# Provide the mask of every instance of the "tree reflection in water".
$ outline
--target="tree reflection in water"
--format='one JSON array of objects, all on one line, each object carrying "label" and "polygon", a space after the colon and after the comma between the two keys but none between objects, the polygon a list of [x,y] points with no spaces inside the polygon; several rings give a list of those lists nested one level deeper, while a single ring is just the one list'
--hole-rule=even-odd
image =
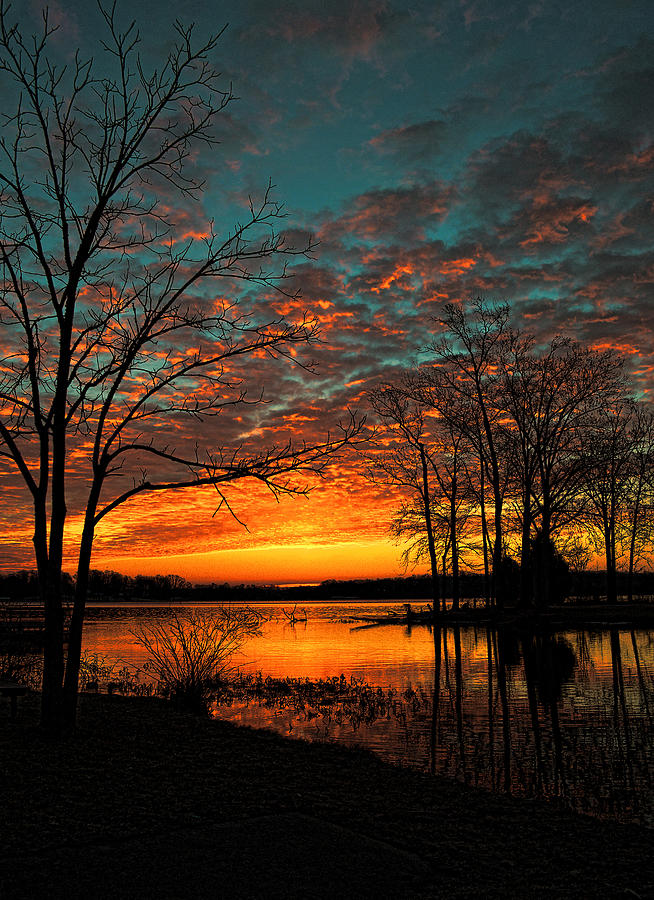
[{"label": "tree reflection in water", "polygon": [[[371,747],[389,759],[498,791],[556,801],[586,813],[652,824],[652,670],[642,661],[651,657],[651,636],[645,632],[612,630],[568,635],[504,628],[467,629],[434,627],[433,684],[416,684],[405,690],[376,688],[355,679],[327,679],[317,682],[298,679],[266,679],[249,676],[223,696],[217,714],[256,725],[267,725],[297,736],[327,738]],[[596,676],[593,658],[610,658],[611,679]],[[629,655],[629,678],[625,679],[623,657]]]}]

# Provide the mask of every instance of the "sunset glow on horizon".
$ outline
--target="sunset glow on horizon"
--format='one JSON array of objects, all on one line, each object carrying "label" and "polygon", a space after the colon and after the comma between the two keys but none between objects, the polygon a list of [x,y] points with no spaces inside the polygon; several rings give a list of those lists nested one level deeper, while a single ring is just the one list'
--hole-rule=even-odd
[{"label": "sunset glow on horizon", "polygon": [[357,579],[393,577],[404,572],[398,564],[398,548],[388,541],[371,542],[345,542],[333,544],[261,545],[248,549],[222,550],[193,554],[101,559],[99,567],[121,572],[128,575],[178,574],[192,583],[269,584],[286,585],[319,583],[331,579]]}]

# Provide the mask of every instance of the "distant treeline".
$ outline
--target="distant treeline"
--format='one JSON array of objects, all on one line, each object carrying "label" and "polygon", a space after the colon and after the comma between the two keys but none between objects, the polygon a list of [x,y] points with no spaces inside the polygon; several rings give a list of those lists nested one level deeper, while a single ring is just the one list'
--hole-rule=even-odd
[{"label": "distant treeline", "polygon": [[[317,585],[295,586],[208,584],[194,585],[177,575],[138,576],[132,577],[112,571],[91,570],[90,576],[89,599],[97,601],[154,602],[160,603],[183,602],[247,603],[272,602],[291,604],[313,602],[345,602],[357,600],[431,600],[432,584],[430,575],[358,580],[327,580]],[[606,600],[606,574],[600,570],[570,573],[567,589],[569,601],[602,602]],[[17,601],[38,600],[38,585],[36,571],[23,570],[17,572],[0,575],[0,601]],[[459,577],[460,598],[464,603],[484,597],[484,578],[482,574],[461,573]],[[634,596],[654,597],[654,571],[633,574]],[[627,572],[618,574],[618,596],[624,598],[627,593]],[[452,597],[452,578],[447,577],[444,584],[446,597]],[[66,576],[67,592],[72,599],[74,583],[70,576]]]}]

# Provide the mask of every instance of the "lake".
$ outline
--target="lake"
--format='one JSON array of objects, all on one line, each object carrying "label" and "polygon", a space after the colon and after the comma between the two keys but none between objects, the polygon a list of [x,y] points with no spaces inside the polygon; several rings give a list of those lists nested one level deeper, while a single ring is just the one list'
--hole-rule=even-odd
[{"label": "lake", "polygon": [[[437,629],[391,625],[369,627],[356,619],[401,609],[401,604],[306,604],[307,621],[290,625],[279,606],[258,606],[269,617],[261,634],[249,640],[236,661],[242,673],[261,674],[261,678],[324,680],[324,691],[301,697],[278,686],[260,699],[233,697],[213,710],[215,716],[248,725],[271,728],[286,735],[367,747],[396,764],[410,766],[499,792],[546,799],[592,815],[653,825],[653,786],[654,631],[620,626],[547,634],[472,626]],[[173,612],[190,611],[171,607],[90,604],[85,629],[85,650],[138,671],[148,658],[132,634],[133,630],[169,620]]]}]

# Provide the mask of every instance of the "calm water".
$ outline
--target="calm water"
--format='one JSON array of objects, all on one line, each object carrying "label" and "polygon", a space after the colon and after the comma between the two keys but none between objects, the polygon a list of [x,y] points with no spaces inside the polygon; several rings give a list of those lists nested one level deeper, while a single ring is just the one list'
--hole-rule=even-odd
[{"label": "calm water", "polygon": [[[241,671],[275,678],[328,679],[344,675],[346,684],[361,682],[380,688],[374,695],[356,688],[341,705],[300,704],[285,695],[267,703],[237,701],[218,707],[215,715],[249,725],[269,727],[292,736],[333,740],[369,747],[395,763],[413,766],[502,792],[546,798],[587,813],[654,825],[653,798],[654,631],[624,627],[550,635],[520,634],[470,626],[433,632],[425,627],[364,627],[353,618],[401,608],[399,604],[357,606],[307,605],[308,621],[291,627],[278,607],[260,607],[273,616],[260,635],[248,642],[238,660]],[[85,649],[139,669],[147,659],[131,632],[142,626],[170,619],[170,608],[114,606],[90,607],[85,632]]]}]

